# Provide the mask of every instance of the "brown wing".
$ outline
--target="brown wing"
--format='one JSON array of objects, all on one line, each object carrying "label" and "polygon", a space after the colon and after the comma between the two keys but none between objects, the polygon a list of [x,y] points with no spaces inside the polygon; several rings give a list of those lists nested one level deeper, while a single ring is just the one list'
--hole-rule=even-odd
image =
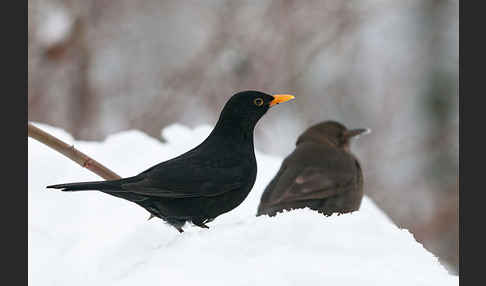
[{"label": "brown wing", "polygon": [[270,199],[272,204],[278,204],[283,202],[287,202],[303,200],[316,200],[323,199],[334,196],[351,188],[354,183],[354,178],[350,178],[347,173],[329,172],[329,169],[325,169],[313,167],[308,167],[303,169],[287,187],[284,187],[282,191],[278,192],[274,192]]},{"label": "brown wing", "polygon": [[278,173],[265,190],[261,200],[261,206],[262,208],[283,203],[308,200],[319,200],[334,196],[352,189],[357,179],[356,173],[357,171],[354,157],[344,151],[314,148],[307,148],[300,150],[298,149],[284,161]]}]

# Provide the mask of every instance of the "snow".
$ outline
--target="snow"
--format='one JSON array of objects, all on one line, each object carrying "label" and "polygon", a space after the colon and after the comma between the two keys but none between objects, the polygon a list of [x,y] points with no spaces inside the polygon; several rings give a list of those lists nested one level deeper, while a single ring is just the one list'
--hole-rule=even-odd
[{"label": "snow", "polygon": [[[209,230],[186,225],[183,235],[156,218],[147,222],[148,212],[133,203],[98,192],[63,193],[58,191],[45,189],[45,185],[86,180],[99,180],[97,176],[33,139],[28,138],[28,248],[29,258],[28,273],[29,285],[142,285],[146,284],[165,285],[351,285],[459,285],[458,277],[450,275],[434,256],[423,248],[407,230],[396,227],[389,218],[365,196],[360,211],[338,216],[325,217],[308,209],[296,210],[273,217],[255,217],[260,195],[279,167],[282,159],[257,152],[258,174],[254,188],[246,200],[237,208],[211,222]],[[162,131],[166,144],[138,131],[127,131],[110,136],[103,142],[76,142],[63,130],[42,124],[34,123],[40,128],[75,146],[122,176],[134,175],[161,161],[177,156],[200,143],[210,132],[211,126],[202,126],[192,129],[179,125],[172,125]]]}]

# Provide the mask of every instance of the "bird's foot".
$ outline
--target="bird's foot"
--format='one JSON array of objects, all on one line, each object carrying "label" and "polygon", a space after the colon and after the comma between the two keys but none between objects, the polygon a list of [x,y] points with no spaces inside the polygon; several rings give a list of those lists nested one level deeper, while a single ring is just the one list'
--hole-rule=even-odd
[{"label": "bird's foot", "polygon": [[184,232],[182,228],[185,225],[186,221],[187,220],[185,220],[174,218],[163,217],[162,219],[167,223],[178,230],[179,233],[183,233]]},{"label": "bird's foot", "polygon": [[198,226],[199,227],[209,229],[209,228],[204,222],[200,221],[193,221],[194,225]]},{"label": "bird's foot", "polygon": [[213,218],[208,218],[210,219],[206,219],[204,222],[204,223],[208,223],[213,221],[215,219]]},{"label": "bird's foot", "polygon": [[149,218],[146,220],[148,221],[155,217],[157,217],[152,214],[150,214]]}]

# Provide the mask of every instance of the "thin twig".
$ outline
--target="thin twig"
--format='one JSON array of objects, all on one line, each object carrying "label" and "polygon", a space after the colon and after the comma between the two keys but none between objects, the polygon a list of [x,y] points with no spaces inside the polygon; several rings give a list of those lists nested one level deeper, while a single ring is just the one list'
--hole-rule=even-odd
[{"label": "thin twig", "polygon": [[28,123],[28,136],[35,139],[53,149],[59,152],[70,159],[74,161],[83,167],[91,171],[106,180],[110,180],[121,179],[121,177],[98,162],[76,149],[73,145],[69,145],[55,137],[36,127],[30,123]]},{"label": "thin twig", "polygon": [[[30,123],[28,123],[28,136],[39,141],[40,142],[57,151],[74,161],[84,168],[86,168],[106,180],[112,180],[121,179],[121,177],[98,162],[76,149],[73,145],[69,145],[55,137],[36,127]],[[149,220],[156,216],[150,214]]]}]

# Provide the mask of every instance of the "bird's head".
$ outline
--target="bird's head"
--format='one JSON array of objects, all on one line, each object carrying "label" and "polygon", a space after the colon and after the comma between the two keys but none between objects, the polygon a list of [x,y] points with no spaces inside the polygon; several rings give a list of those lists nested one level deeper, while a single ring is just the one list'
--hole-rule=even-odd
[{"label": "bird's head", "polygon": [[350,144],[351,138],[356,138],[362,135],[367,134],[371,132],[371,130],[366,128],[352,129],[348,129],[343,125],[335,121],[325,121],[312,126],[300,135],[296,143],[296,145],[306,142],[315,142],[321,144],[326,144],[340,148],[342,148],[349,152],[350,150]]},{"label": "bird's head", "polygon": [[267,112],[269,108],[276,105],[290,100],[294,98],[294,96],[285,94],[280,94],[272,95],[257,91],[253,91],[249,90],[236,93],[226,103],[220,116],[220,121],[239,123],[254,127],[260,118]]}]

